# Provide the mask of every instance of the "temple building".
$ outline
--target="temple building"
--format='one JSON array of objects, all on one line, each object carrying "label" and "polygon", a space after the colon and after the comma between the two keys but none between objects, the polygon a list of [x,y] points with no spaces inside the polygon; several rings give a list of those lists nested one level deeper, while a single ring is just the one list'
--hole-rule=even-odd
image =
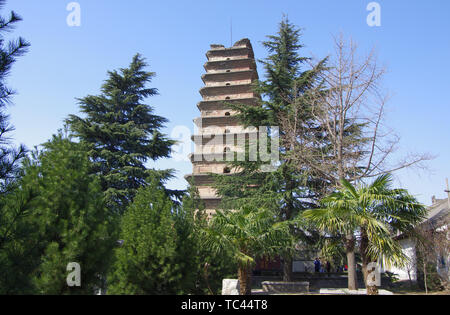
[{"label": "temple building", "polygon": [[248,39],[242,39],[229,48],[226,48],[222,45],[211,45],[211,49],[206,53],[207,61],[204,67],[206,72],[202,77],[205,86],[199,90],[203,100],[196,104],[201,114],[199,118],[194,119],[198,132],[192,138],[195,144],[195,152],[190,156],[193,167],[193,173],[185,178],[196,186],[205,205],[205,209],[208,215],[213,215],[221,200],[212,187],[213,179],[210,173],[221,174],[232,174],[236,171],[228,167],[228,162],[234,158],[236,153],[244,153],[244,147],[245,139],[257,135],[256,129],[244,128],[240,124],[229,104],[236,103],[252,106],[259,106],[259,96],[253,92],[252,83],[258,79],[258,75],[252,45]]}]

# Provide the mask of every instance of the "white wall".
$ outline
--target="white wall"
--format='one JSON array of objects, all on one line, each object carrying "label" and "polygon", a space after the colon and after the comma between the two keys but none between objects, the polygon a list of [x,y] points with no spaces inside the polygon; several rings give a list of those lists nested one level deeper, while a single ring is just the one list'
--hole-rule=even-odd
[{"label": "white wall", "polygon": [[414,240],[407,238],[408,239],[403,239],[399,241],[400,246],[401,245],[403,253],[410,259],[406,266],[407,267],[399,268],[393,266],[389,267],[384,263],[384,270],[387,271],[392,272],[398,276],[399,280],[410,280],[410,276],[412,281],[417,281],[417,264],[415,244]]}]

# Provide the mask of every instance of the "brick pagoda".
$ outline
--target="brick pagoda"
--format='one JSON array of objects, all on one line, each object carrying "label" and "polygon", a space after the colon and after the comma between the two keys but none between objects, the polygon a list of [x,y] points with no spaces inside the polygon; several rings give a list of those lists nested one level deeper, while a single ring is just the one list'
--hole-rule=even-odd
[{"label": "brick pagoda", "polygon": [[212,216],[220,203],[220,199],[216,194],[215,190],[211,187],[213,180],[211,173],[220,174],[231,174],[235,171],[227,166],[230,156],[234,157],[234,152],[243,152],[243,138],[257,134],[255,130],[250,128],[244,129],[239,123],[235,116],[235,112],[231,110],[228,104],[233,103],[245,104],[251,106],[257,106],[259,102],[259,96],[253,92],[252,84],[258,77],[252,45],[248,39],[242,39],[234,44],[231,48],[226,48],[222,45],[211,45],[211,49],[206,54],[208,60],[204,66],[206,72],[202,77],[205,86],[199,90],[203,100],[197,104],[202,116],[194,120],[199,132],[191,138],[195,144],[195,152],[190,156],[193,166],[193,174],[185,176],[187,180],[192,181],[199,191],[200,197],[204,202],[207,214]]}]

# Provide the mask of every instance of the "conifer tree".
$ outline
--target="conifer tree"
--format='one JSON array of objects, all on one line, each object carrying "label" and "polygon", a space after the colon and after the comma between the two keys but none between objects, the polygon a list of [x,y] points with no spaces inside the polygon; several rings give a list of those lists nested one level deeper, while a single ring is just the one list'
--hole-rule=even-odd
[{"label": "conifer tree", "polygon": [[[174,141],[168,139],[160,131],[168,120],[154,114],[152,107],[143,103],[147,97],[156,95],[158,91],[154,88],[148,88],[147,85],[156,74],[145,71],[147,65],[142,57],[138,53],[133,59],[129,67],[114,71],[108,72],[108,78],[102,87],[100,95],[94,96],[90,95],[79,100],[81,111],[85,116],[84,118],[71,114],[66,121],[73,132],[81,141],[90,145],[90,155],[94,165],[93,172],[101,175],[101,182],[108,208],[117,213],[123,213],[127,206],[132,201],[139,187],[148,184],[148,178],[157,178],[162,182],[172,177],[172,170],[156,171],[145,168],[145,163],[149,160],[155,160],[169,156]],[[180,192],[168,191],[172,195],[179,196]]]},{"label": "conifer tree", "polygon": [[199,236],[199,227],[203,221],[202,215],[198,212],[201,207],[196,207],[199,203],[195,198],[192,188],[188,188],[187,194],[183,196],[181,206],[176,205],[174,208],[172,213],[177,234],[176,243],[176,250],[179,269],[181,276],[179,287],[177,294],[192,294],[198,291],[198,271],[201,264],[199,252],[201,251]]},{"label": "conifer tree", "polygon": [[[11,97],[15,91],[6,85],[6,81],[17,58],[26,53],[30,44],[21,37],[15,40],[7,41],[5,37],[8,32],[12,31],[17,23],[22,19],[13,10],[7,18],[0,16],[0,294],[28,293],[31,286],[28,275],[31,269],[29,262],[30,253],[26,249],[21,237],[29,233],[29,227],[23,224],[22,218],[27,215],[29,209],[26,205],[30,195],[25,193],[19,194],[13,192],[17,186],[17,180],[20,175],[20,163],[26,154],[26,148],[22,145],[15,147],[11,144],[9,134],[15,129],[9,122],[9,117],[6,111],[7,106],[11,104]],[[0,0],[0,10],[5,4],[6,0]]]},{"label": "conifer tree", "polygon": [[[129,207],[123,217],[121,224],[121,240],[124,244],[116,250],[116,261],[111,276],[108,281],[108,294],[154,295],[169,294],[183,294],[193,287],[194,279],[189,274],[191,266],[189,259],[195,259],[195,251],[185,252],[191,248],[189,239],[192,235],[189,223],[192,219],[186,217],[168,196],[161,185],[154,181],[151,185],[140,188],[133,202]],[[186,219],[185,224],[179,222]],[[181,246],[187,246],[184,250]]]},{"label": "conifer tree", "polygon": [[[18,39],[7,42],[5,40],[5,33],[11,31],[22,18],[13,11],[8,18],[0,17],[0,194],[6,193],[10,188],[9,184],[16,178],[19,167],[20,160],[25,156],[26,150],[24,146],[20,146],[17,148],[12,147],[10,143],[9,133],[15,129],[10,125],[8,116],[5,110],[7,105],[10,104],[10,98],[15,92],[6,85],[6,80],[17,57],[21,56],[28,50],[29,43],[20,36]],[[5,0],[0,0],[0,10],[5,4]]]},{"label": "conifer tree", "polygon": [[19,188],[21,180],[20,179],[15,182],[15,188],[11,190],[0,199],[0,207],[2,212],[0,218],[0,294],[31,294],[35,292],[32,280],[32,274],[36,267],[40,255],[37,246],[35,235],[35,229],[29,223],[27,219],[33,210],[31,202],[36,196],[33,187]]},{"label": "conifer tree", "polygon": [[[29,247],[34,249],[35,256],[33,278],[35,293],[42,294],[94,294],[95,290],[102,288],[103,284],[102,276],[106,273],[116,239],[113,226],[103,201],[103,194],[100,187],[98,176],[89,174],[90,168],[90,163],[87,151],[84,146],[58,134],[54,136],[52,140],[43,145],[44,149],[40,152],[33,152],[33,158],[25,161],[20,189],[24,191],[32,190],[34,196],[29,202],[30,213],[25,220],[32,232],[25,239]],[[69,287],[66,281],[68,274],[67,265],[73,262],[78,263],[81,268],[81,287]]]}]

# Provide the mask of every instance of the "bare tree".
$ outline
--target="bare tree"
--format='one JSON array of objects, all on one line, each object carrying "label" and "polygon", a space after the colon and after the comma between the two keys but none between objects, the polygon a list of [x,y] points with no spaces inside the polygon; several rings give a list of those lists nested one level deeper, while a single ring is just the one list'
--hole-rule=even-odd
[{"label": "bare tree", "polygon": [[[389,159],[395,151],[400,138],[385,125],[385,107],[391,95],[383,91],[382,82],[386,69],[378,64],[374,48],[363,59],[358,56],[357,45],[351,40],[346,41],[342,34],[334,39],[334,55],[329,57],[326,67],[316,81],[315,88],[291,97],[291,111],[279,119],[282,129],[288,131],[279,138],[283,147],[290,148],[289,157],[302,171],[306,170],[313,176],[327,182],[323,187],[329,192],[336,189],[343,178],[351,182],[360,182],[371,177],[375,177],[411,166],[426,168],[423,162],[434,158],[428,154],[410,154],[394,164]],[[355,247],[355,236],[347,235],[345,240],[349,270],[349,289],[357,289],[354,251]],[[311,63],[312,68],[324,65]]]},{"label": "bare tree", "polygon": [[428,294],[429,280],[430,275],[429,271],[429,267],[437,272],[433,272],[433,276],[437,277],[442,288],[449,289],[449,266],[448,266],[450,254],[450,238],[449,225],[450,223],[448,215],[447,216],[438,220],[431,220],[421,224],[416,228],[415,232],[418,256],[418,267],[420,266],[424,279],[424,285],[426,293]]},{"label": "bare tree", "polygon": [[[356,45],[352,40],[346,41],[342,34],[334,39],[335,52],[328,62],[328,68],[322,72],[316,88],[303,95],[293,98],[292,114],[279,118],[287,131],[282,140],[286,146],[293,149],[291,158],[296,161],[299,168],[306,168],[337,186],[343,177],[351,182],[360,181],[366,178],[375,177],[411,166],[426,168],[423,162],[434,158],[429,154],[411,153],[393,164],[389,159],[396,150],[400,138],[384,124],[386,105],[391,96],[383,90],[382,81],[387,69],[379,66],[374,48],[363,58],[359,58]],[[297,119],[303,110],[311,110],[310,120]]]}]

